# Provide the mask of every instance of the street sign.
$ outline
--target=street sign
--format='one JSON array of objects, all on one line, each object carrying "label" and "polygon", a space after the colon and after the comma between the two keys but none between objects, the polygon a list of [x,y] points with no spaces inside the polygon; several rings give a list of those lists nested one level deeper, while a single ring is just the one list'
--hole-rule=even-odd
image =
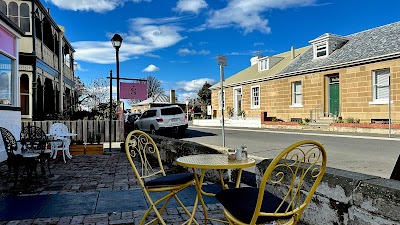
[{"label": "street sign", "polygon": [[218,65],[223,66],[227,66],[227,60],[226,56],[218,55],[217,57]]}]

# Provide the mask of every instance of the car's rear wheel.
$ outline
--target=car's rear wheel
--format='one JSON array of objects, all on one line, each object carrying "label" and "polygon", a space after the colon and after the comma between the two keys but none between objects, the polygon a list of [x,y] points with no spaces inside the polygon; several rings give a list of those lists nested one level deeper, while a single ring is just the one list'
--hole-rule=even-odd
[{"label": "car's rear wheel", "polygon": [[178,127],[178,133],[180,136],[184,136],[186,131],[186,128],[182,127]]},{"label": "car's rear wheel", "polygon": [[150,133],[155,135],[156,133],[156,131],[153,125],[151,125],[150,128]]}]

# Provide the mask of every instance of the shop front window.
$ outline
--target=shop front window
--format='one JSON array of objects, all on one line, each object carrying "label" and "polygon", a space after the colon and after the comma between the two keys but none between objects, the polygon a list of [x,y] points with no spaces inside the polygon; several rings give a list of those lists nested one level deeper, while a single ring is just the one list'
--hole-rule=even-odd
[{"label": "shop front window", "polygon": [[12,70],[12,60],[4,55],[0,54],[0,105],[12,105],[12,76],[11,78]]}]

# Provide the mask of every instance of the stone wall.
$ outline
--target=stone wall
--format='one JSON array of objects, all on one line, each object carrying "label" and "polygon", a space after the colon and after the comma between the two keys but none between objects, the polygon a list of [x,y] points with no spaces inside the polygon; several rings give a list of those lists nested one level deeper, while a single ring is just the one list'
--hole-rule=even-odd
[{"label": "stone wall", "polygon": [[[328,167],[322,181],[301,218],[301,224],[314,225],[400,225],[400,181],[385,179],[378,177]],[[165,165],[170,169],[176,167],[183,169],[176,165],[176,159],[181,156],[197,154],[212,154],[224,152],[225,148],[211,145],[201,144],[153,135],[154,142],[156,142]],[[258,183],[272,159],[266,159],[256,164],[256,173],[251,175],[256,177]],[[219,182],[216,171],[207,173],[208,180],[214,182]],[[242,178],[242,182],[254,186],[254,182],[247,183],[247,179]],[[227,180],[229,174],[225,171],[224,176]],[[277,192],[284,191],[283,190],[276,190]]]},{"label": "stone wall", "polygon": [[[202,144],[176,139],[155,135],[151,135],[157,146],[158,147],[163,164],[167,172],[173,173],[175,171],[179,171],[183,169],[193,172],[191,169],[179,167],[176,163],[176,159],[183,156],[199,154],[222,154],[225,148],[217,146]],[[219,182],[218,177],[218,173],[215,171],[207,171],[205,177],[205,181],[215,182]],[[224,179],[228,180],[228,173],[226,170],[224,173]],[[200,174],[200,170],[196,170],[196,173]]]},{"label": "stone wall", "polygon": [[[373,119],[388,119],[388,104],[373,102],[373,94],[372,79],[374,70],[390,68],[392,103],[392,122],[398,123],[400,120],[400,114],[394,112],[400,111],[399,99],[395,97],[400,94],[400,66],[399,59],[394,59],[374,63],[311,73],[274,79],[266,81],[247,84],[240,84],[234,87],[229,87],[225,89],[226,96],[225,100],[226,107],[233,107],[233,88],[242,87],[242,108],[248,117],[259,117],[261,112],[267,112],[269,116],[288,121],[292,118],[310,118],[310,112],[321,106],[327,117],[329,110],[329,89],[328,78],[332,75],[338,75],[340,79],[340,115],[344,118],[353,117],[361,120],[362,123],[368,123]],[[296,81],[301,81],[302,85],[302,104],[300,107],[296,106],[292,106],[292,83]],[[260,108],[254,109],[251,108],[251,86],[260,85]],[[218,92],[221,90],[212,90],[211,106],[213,110],[217,110],[217,117],[221,117],[221,110],[218,110]]]}]

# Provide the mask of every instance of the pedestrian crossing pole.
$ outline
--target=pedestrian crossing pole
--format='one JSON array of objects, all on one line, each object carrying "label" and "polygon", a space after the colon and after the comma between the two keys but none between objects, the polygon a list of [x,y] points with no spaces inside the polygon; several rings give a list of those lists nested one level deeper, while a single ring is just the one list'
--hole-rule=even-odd
[{"label": "pedestrian crossing pole", "polygon": [[222,128],[222,146],[225,147],[225,139],[224,120],[224,109],[225,105],[224,96],[224,90],[223,86],[224,78],[224,66],[227,66],[227,63],[226,56],[218,55],[217,58],[218,64],[220,67],[220,76],[221,98],[220,102],[221,108],[222,122],[221,120]]}]

